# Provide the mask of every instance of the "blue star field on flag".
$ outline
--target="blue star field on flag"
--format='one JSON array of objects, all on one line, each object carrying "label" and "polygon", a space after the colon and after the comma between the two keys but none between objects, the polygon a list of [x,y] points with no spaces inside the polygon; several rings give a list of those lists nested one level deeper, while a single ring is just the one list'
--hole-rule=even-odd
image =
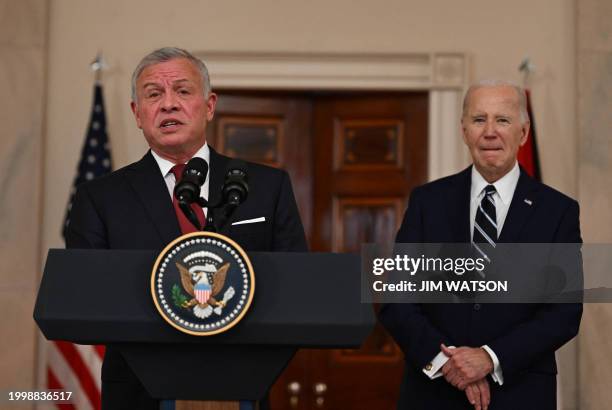
[{"label": "blue star field on flag", "polygon": [[112,164],[109,141],[106,128],[106,120],[103,97],[102,88],[100,84],[96,84],[94,90],[94,99],[88,128],[85,140],[82,149],[78,170],[71,189],[62,231],[64,238],[66,228],[70,221],[70,213],[77,187],[83,183],[111,172],[112,168]]}]

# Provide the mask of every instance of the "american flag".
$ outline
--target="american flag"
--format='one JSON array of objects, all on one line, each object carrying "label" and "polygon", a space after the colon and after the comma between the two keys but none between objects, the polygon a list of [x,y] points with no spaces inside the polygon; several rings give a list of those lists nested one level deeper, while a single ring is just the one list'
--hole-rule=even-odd
[{"label": "american flag", "polygon": [[[60,389],[74,392],[71,398],[72,404],[57,404],[58,409],[101,409],[101,367],[104,354],[104,346],[94,346],[78,345],[63,341],[54,341],[47,344],[47,355],[46,376],[48,389]],[[112,169],[109,141],[106,129],[106,121],[101,84],[95,84],[93,105],[88,128],[81,154],[78,170],[71,189],[62,232],[65,238],[65,230],[70,220],[70,212],[77,186],[85,182],[109,173]]]},{"label": "american flag", "polygon": [[77,172],[71,189],[64,222],[62,236],[65,237],[65,232],[70,220],[70,213],[77,187],[81,184],[85,182],[109,173],[112,169],[109,141],[106,129],[106,119],[101,85],[96,84],[94,91],[94,100],[88,130],[82,150]]}]

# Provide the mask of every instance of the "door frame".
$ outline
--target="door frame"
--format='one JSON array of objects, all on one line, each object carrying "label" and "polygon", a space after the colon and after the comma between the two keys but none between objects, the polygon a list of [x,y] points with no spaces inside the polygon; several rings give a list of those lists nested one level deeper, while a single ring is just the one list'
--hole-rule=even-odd
[{"label": "door frame", "polygon": [[379,53],[352,54],[344,53],[224,52],[200,50],[194,54],[205,61],[208,67],[213,87],[225,89],[281,90],[390,91],[429,91],[428,123],[428,181],[434,180],[459,171],[470,163],[469,154],[462,141],[459,124],[462,110],[462,97],[469,84],[469,59],[465,53],[448,52],[383,54]]}]

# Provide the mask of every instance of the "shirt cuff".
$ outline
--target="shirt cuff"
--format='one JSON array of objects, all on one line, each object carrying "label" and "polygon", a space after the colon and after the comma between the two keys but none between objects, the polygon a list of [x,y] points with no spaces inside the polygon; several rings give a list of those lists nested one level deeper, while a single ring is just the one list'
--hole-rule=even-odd
[{"label": "shirt cuff", "polygon": [[[429,363],[422,369],[425,374],[432,380],[437,378],[443,375],[441,369],[448,360],[450,358],[443,353],[444,352],[439,352],[430,363]],[[455,348],[455,346],[449,346],[449,348]]]},{"label": "shirt cuff", "polygon": [[494,351],[487,345],[483,345],[482,348],[487,352],[491,359],[493,363],[494,368],[491,374],[493,380],[500,385],[503,385],[504,380],[502,371],[500,363],[498,358]]}]

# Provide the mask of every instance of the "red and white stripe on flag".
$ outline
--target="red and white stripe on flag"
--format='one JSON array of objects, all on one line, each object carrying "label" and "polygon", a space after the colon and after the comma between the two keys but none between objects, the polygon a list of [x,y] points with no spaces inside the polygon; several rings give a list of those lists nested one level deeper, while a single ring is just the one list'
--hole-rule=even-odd
[{"label": "red and white stripe on flag", "polygon": [[57,408],[61,410],[68,409],[82,410],[89,409],[97,410],[101,408],[101,369],[105,346],[78,345],[63,341],[53,341],[47,343],[47,359],[46,376],[48,389],[58,389],[72,392],[71,404],[56,404]]},{"label": "red and white stripe on flag", "polygon": [[196,288],[195,291],[196,300],[200,303],[203,304],[207,302],[211,295],[211,291],[210,286],[206,288],[200,289]]}]

